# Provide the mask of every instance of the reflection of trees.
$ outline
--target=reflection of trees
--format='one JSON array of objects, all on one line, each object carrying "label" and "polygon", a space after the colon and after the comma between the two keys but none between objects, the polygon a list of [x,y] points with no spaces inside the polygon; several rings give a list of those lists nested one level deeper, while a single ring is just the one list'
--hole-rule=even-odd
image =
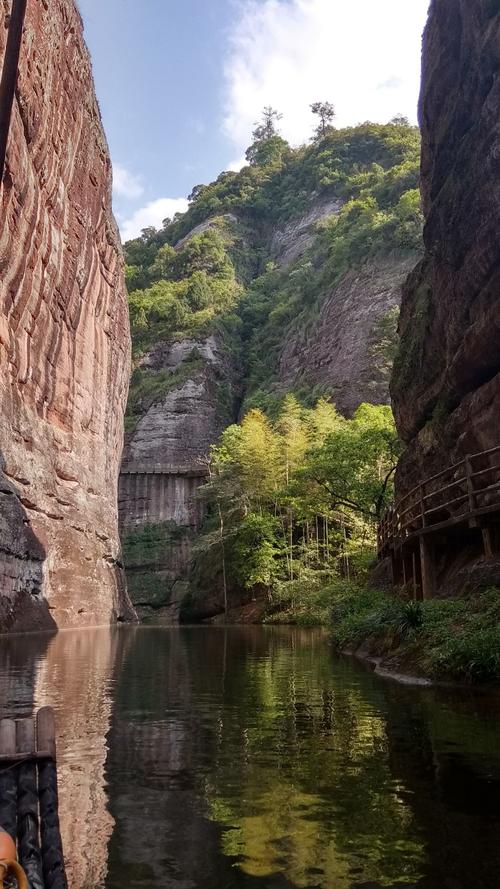
[{"label": "reflection of trees", "polygon": [[[224,661],[224,646],[221,633],[215,630],[172,631],[149,628],[138,632],[120,678],[114,715],[106,773],[110,798],[110,809],[116,823],[110,847],[110,864],[106,889],[122,889],[122,885],[140,885],[141,889],[164,887],[183,889],[257,889],[261,884],[233,868],[231,859],[222,852],[221,828],[207,817],[197,771],[208,773],[211,768],[223,700],[221,671]],[[278,878],[269,885],[281,889],[294,889],[284,878]]]},{"label": "reflection of trees", "polygon": [[216,887],[321,886],[351,887],[357,879],[379,880],[386,886],[405,876],[413,882],[420,871],[421,848],[412,840],[415,832],[411,810],[398,794],[389,770],[384,723],[374,707],[367,706],[349,667],[332,676],[332,662],[324,638],[309,631],[247,628],[166,631],[153,629],[138,632],[120,679],[107,767],[111,811],[115,819],[107,889],[118,889],[125,874],[141,882],[141,889],[162,885],[211,889]]},{"label": "reflection of trees", "polygon": [[500,818],[498,727],[486,721],[493,705],[427,690],[406,689],[385,682],[347,662],[332,659],[325,636],[298,628],[214,628],[169,630],[144,628],[63,633],[51,640],[12,639],[0,647],[0,676],[10,674],[0,687],[3,702],[18,702],[18,711],[30,705],[54,704],[58,714],[62,821],[72,889],[121,889],[124,885],[176,889],[369,889],[415,887],[422,889],[494,889],[500,869],[500,852],[497,841]]},{"label": "reflection of trees", "polygon": [[240,669],[227,673],[224,715],[215,762],[205,787],[212,817],[227,826],[223,844],[227,854],[238,856],[243,871],[262,877],[281,869],[295,886],[313,885],[351,887],[353,875],[387,884],[398,879],[417,880],[423,855],[420,843],[414,840],[415,827],[411,808],[403,801],[389,769],[385,723],[374,707],[367,705],[349,669],[339,665],[334,675],[327,645],[321,640],[311,646],[311,635],[298,632],[268,638],[273,657],[239,660]]}]

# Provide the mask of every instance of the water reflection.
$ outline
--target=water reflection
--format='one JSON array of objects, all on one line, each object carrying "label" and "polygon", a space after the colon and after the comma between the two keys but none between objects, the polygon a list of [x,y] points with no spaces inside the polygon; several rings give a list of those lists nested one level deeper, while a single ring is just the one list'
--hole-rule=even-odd
[{"label": "water reflection", "polygon": [[32,708],[48,705],[55,707],[57,718],[61,831],[67,861],[68,879],[72,889],[94,889],[104,885],[107,871],[108,845],[115,824],[109,812],[104,771],[108,752],[106,738],[109,729],[112,709],[113,683],[131,641],[131,635],[104,629],[68,631],[54,636],[20,636],[2,640],[0,648],[0,688],[2,692],[2,711],[19,714],[31,712]]},{"label": "water reflection", "polygon": [[500,751],[499,698],[424,689],[408,689],[383,681],[350,662],[334,659],[326,635],[304,629],[252,628],[141,628],[64,633],[43,644],[34,637],[10,641],[0,647],[0,691],[4,706],[24,711],[28,705],[54,704],[58,713],[62,823],[72,889],[116,889],[120,887],[194,889],[293,887],[316,889],[368,889],[414,887],[421,889],[493,889],[500,884]]}]

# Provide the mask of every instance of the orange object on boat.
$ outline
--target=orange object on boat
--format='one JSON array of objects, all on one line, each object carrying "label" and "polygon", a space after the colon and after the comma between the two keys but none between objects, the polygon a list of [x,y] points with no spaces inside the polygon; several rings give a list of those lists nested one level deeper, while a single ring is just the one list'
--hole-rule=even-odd
[{"label": "orange object on boat", "polygon": [[16,846],[10,835],[2,828],[0,826],[0,861],[9,861],[17,859],[17,853]]},{"label": "orange object on boat", "polygon": [[22,868],[16,860],[8,861],[0,861],[0,889],[4,889],[4,881],[7,876],[13,876],[17,882],[18,889],[30,889],[26,876]]},{"label": "orange object on boat", "polygon": [[0,889],[3,889],[5,878],[9,875],[15,877],[19,889],[29,889],[29,885],[25,873],[17,861],[17,851],[15,843],[11,837],[4,829],[0,827]]}]

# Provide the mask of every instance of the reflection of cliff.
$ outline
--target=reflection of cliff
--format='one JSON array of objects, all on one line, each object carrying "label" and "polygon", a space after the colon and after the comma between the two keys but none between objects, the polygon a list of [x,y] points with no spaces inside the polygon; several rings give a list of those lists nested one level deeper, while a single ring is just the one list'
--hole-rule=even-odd
[{"label": "reflection of cliff", "polygon": [[50,643],[50,636],[45,634],[28,636],[15,635],[10,638],[5,637],[0,640],[0,717],[7,716],[25,715],[32,711],[34,700],[34,687],[39,667]]},{"label": "reflection of cliff", "polygon": [[[106,771],[111,811],[116,823],[110,846],[109,873],[105,889],[123,889],[125,873],[130,885],[140,885],[141,889],[202,889],[241,888],[264,889],[260,881],[242,873],[222,851],[221,826],[210,820],[203,798],[203,773],[209,772],[216,742],[212,722],[218,721],[224,664],[223,635],[216,630],[190,636],[189,631],[170,631],[152,629],[139,629],[121,674],[109,743],[110,749]],[[293,889],[285,877],[277,877],[267,885],[280,889]],[[203,713],[199,705],[203,688],[213,708]]]},{"label": "reflection of cliff", "polygon": [[37,706],[50,705],[56,708],[58,741],[58,768],[60,787],[60,816],[69,883],[72,889],[96,889],[104,885],[107,868],[108,846],[114,823],[107,806],[107,795],[104,771],[108,751],[106,739],[110,724],[113,696],[113,681],[120,668],[130,636],[120,631],[88,630],[84,632],[67,631],[53,638],[37,672],[35,687],[35,699]]},{"label": "reflection of cliff", "polygon": [[[128,872],[132,879],[140,876],[143,889],[169,885],[191,886],[189,875],[205,868],[209,836],[198,832],[203,819],[195,817],[196,795],[188,769],[201,739],[195,714],[190,714],[189,674],[184,646],[179,633],[166,636],[151,628],[137,637],[120,678],[116,711],[110,736],[110,751],[107,768],[107,779],[110,790],[110,809],[117,823],[110,849],[112,872]],[[121,889],[121,881],[107,882],[107,889]]]}]

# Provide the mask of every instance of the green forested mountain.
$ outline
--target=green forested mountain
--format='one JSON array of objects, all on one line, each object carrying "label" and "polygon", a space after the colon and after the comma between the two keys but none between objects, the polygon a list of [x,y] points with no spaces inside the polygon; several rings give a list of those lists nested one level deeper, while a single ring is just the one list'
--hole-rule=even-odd
[{"label": "green forested mountain", "polygon": [[[208,583],[226,590],[259,588],[289,596],[296,580],[315,573],[323,580],[345,560],[373,544],[374,520],[390,492],[391,472],[396,447],[390,408],[376,405],[387,400],[387,383],[396,341],[397,306],[400,284],[420,248],[422,224],[419,189],[419,131],[399,119],[387,125],[366,124],[341,130],[320,126],[312,144],[293,150],[278,134],[271,119],[256,129],[247,164],[240,172],[223,172],[214,183],[193,188],[188,212],[164,223],[162,230],[148,229],[125,247],[134,357],[127,421],[128,459],[145,452],[143,427],[154,412],[154,439],[162,422],[179,438],[203,436],[187,414],[215,399],[213,429],[198,451],[208,463],[209,447],[228,426],[212,456],[210,480],[203,493],[208,509],[204,535],[196,537],[199,588]],[[182,360],[164,362],[167,350],[184,349]],[[156,464],[169,449],[168,442],[154,452]],[[336,366],[329,365],[332,348],[337,348]],[[126,537],[126,546],[136,554],[135,541]],[[348,457],[347,446],[357,448],[357,457]],[[216,350],[216,360],[207,361],[207,351]],[[189,385],[198,386],[198,396],[189,394]],[[355,410],[363,400],[374,403]],[[355,416],[347,421],[340,412]]]},{"label": "green forested mountain", "polygon": [[[419,250],[421,239],[421,218],[419,189],[419,129],[399,123],[385,126],[369,124],[343,130],[330,130],[310,146],[292,150],[279,136],[265,141],[273,149],[238,172],[223,172],[214,183],[193,188],[188,211],[174,220],[166,220],[161,231],[146,229],[141,237],[125,245],[134,353],[138,356],[157,340],[206,335],[215,330],[231,337],[236,345],[245,344],[245,395],[255,397],[256,390],[268,391],[274,372],[273,359],[287,327],[313,315],[325,294],[347,270],[378,254]],[[333,196],[339,203],[339,211],[321,220],[313,243],[298,260],[282,269],[269,250],[273,232],[306,213],[312,205]]]}]

